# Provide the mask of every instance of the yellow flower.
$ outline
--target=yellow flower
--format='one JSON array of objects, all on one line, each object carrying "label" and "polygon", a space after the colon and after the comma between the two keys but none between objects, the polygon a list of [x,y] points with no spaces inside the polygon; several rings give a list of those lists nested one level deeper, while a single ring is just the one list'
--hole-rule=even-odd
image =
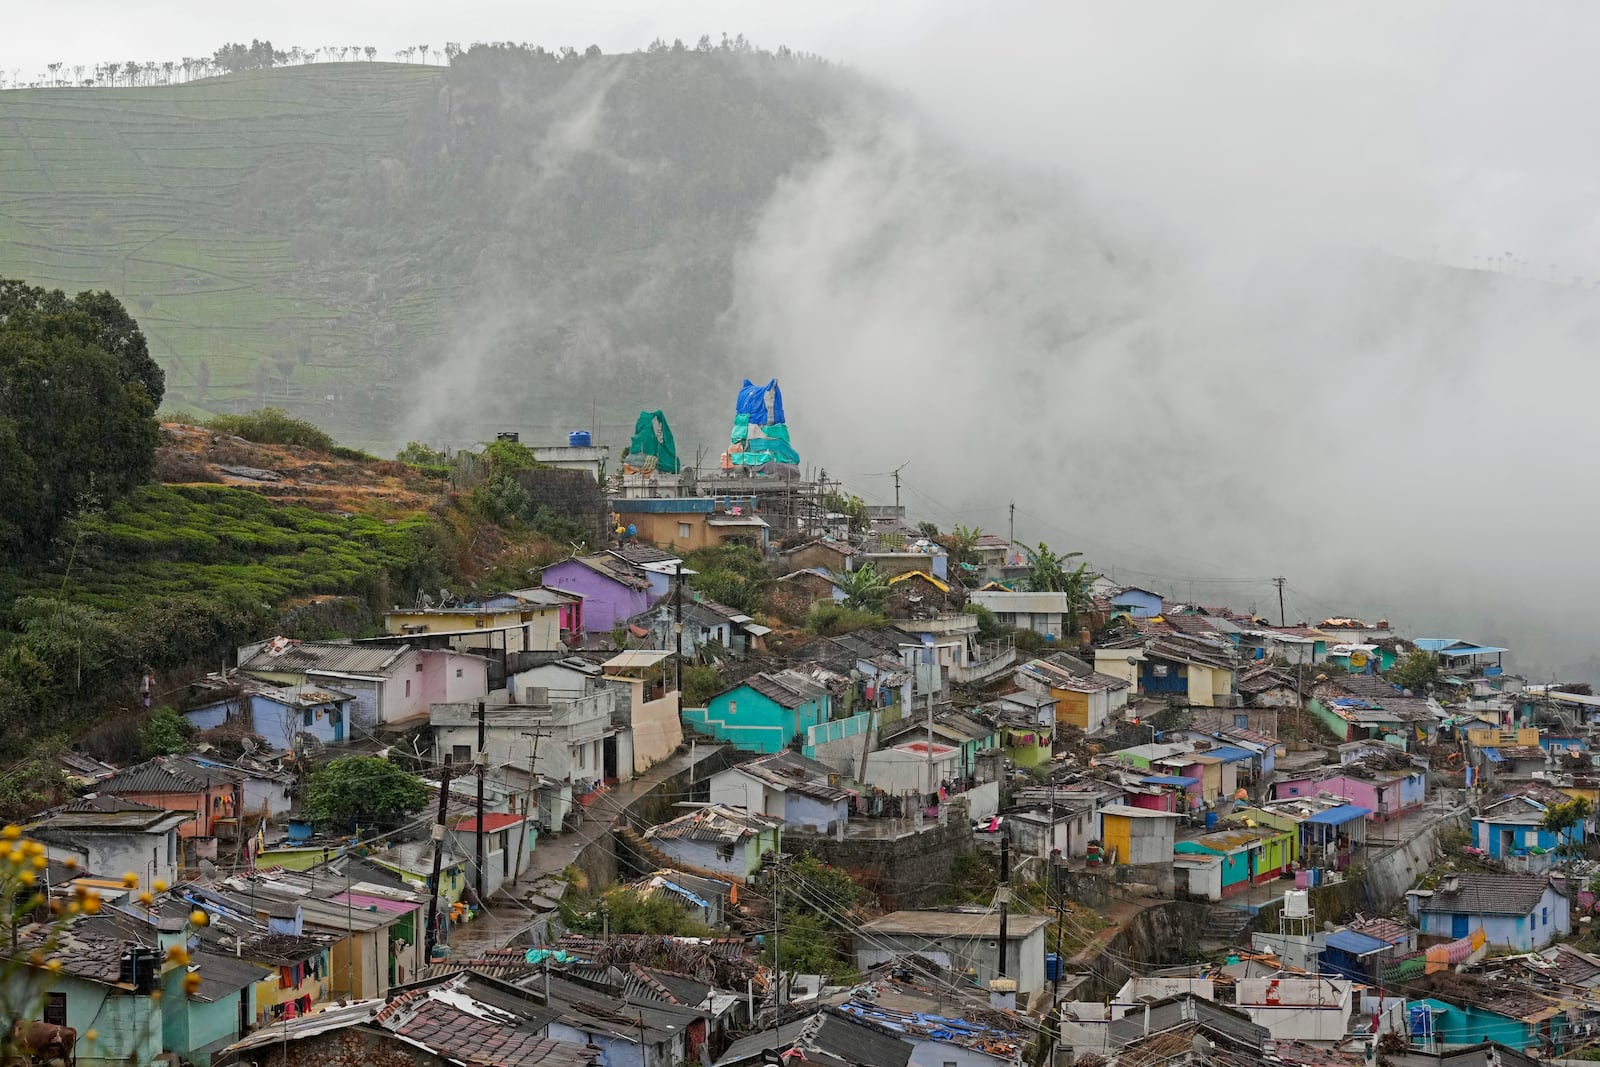
[{"label": "yellow flower", "polygon": [[136,899],[139,903],[147,907],[151,906],[154,900],[154,896],[150,891],[146,890],[139,893]]},{"label": "yellow flower", "polygon": [[33,867],[38,870],[45,870],[48,866],[48,859],[46,855],[36,855],[33,859]]},{"label": "yellow flower", "polygon": [[82,908],[84,912],[91,915],[97,914],[101,911],[102,903],[100,897],[96,894],[85,898],[82,903]]},{"label": "yellow flower", "polygon": [[62,964],[60,960],[56,959],[51,959],[45,965],[46,969],[55,972],[59,972],[62,968]]},{"label": "yellow flower", "polygon": [[160,893],[165,892],[168,888],[168,883],[163,879],[157,879],[151,884],[155,892]]},{"label": "yellow flower", "polygon": [[73,857],[68,856],[63,862],[63,865],[69,870],[75,870],[78,866],[78,861]]},{"label": "yellow flower", "polygon": [[31,871],[23,871],[17,876],[19,881],[26,886],[30,886],[34,884],[36,880],[36,875]]},{"label": "yellow flower", "polygon": [[83,1039],[88,1042],[94,1042],[98,1039],[98,1035],[97,1031],[93,1029],[89,1029],[83,1034]]},{"label": "yellow flower", "polygon": [[129,871],[122,876],[122,880],[125,887],[130,888],[136,888],[139,883],[139,877],[136,873]]},{"label": "yellow flower", "polygon": [[28,958],[30,963],[35,966],[42,966],[44,963],[44,956],[42,952],[36,950],[31,952]]},{"label": "yellow flower", "polygon": [[190,922],[197,927],[203,927],[209,924],[209,917],[207,913],[200,909],[195,909],[190,916]]},{"label": "yellow flower", "polygon": [[201,983],[201,975],[196,972],[192,972],[184,976],[183,983],[183,987],[185,994],[192,997],[199,991]]},{"label": "yellow flower", "polygon": [[15,825],[8,824],[0,832],[0,838],[7,840],[17,840],[21,835],[21,828]]},{"label": "yellow flower", "polygon": [[186,948],[182,945],[174,945],[167,950],[166,957],[168,961],[180,965],[187,966],[190,960],[189,954]]}]

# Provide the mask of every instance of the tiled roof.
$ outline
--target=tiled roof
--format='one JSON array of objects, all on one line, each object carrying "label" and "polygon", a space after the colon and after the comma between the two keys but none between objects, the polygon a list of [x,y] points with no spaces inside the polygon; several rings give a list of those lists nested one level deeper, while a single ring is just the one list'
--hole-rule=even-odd
[{"label": "tiled roof", "polygon": [[630,564],[639,565],[650,563],[672,562],[682,558],[677,555],[650,545],[631,543],[609,550],[609,554]]},{"label": "tiled roof", "polygon": [[649,829],[645,834],[646,840],[684,840],[719,843],[737,843],[782,825],[783,820],[721,805],[710,805]]},{"label": "tiled roof", "polygon": [[[1442,879],[1432,896],[1423,900],[1420,911],[1433,913],[1460,914],[1527,915],[1537,906],[1550,882],[1547,877],[1530,875],[1462,873]],[[1444,891],[1449,877],[1458,879],[1459,889],[1453,893]]]},{"label": "tiled roof", "polygon": [[825,695],[826,689],[791,671],[774,673],[759,673],[746,678],[741,684],[787,708],[798,708]]},{"label": "tiled roof", "polygon": [[414,990],[397,996],[373,1019],[376,1024],[449,1060],[492,1067],[585,1067],[596,1062],[599,1050],[540,1036],[541,1024],[478,1000],[465,989],[466,979],[462,976],[430,989]]},{"label": "tiled roof", "polygon": [[386,676],[393,671],[399,659],[407,654],[409,648],[326,642],[304,642],[278,638],[259,649],[239,665],[240,671],[282,673],[333,672],[346,674]]},{"label": "tiled roof", "polygon": [[211,766],[205,766],[180,756],[162,756],[118,772],[97,785],[98,792],[113,794],[170,793],[196,793],[241,782],[245,776],[238,772]]}]

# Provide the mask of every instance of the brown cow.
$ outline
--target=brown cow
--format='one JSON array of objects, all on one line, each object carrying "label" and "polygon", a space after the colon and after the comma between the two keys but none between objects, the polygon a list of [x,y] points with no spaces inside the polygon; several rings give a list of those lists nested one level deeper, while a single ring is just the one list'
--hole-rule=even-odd
[{"label": "brown cow", "polygon": [[11,1033],[12,1044],[15,1052],[48,1063],[60,1062],[67,1067],[74,1067],[77,1031],[69,1027],[30,1020],[19,1019],[14,1023]]}]

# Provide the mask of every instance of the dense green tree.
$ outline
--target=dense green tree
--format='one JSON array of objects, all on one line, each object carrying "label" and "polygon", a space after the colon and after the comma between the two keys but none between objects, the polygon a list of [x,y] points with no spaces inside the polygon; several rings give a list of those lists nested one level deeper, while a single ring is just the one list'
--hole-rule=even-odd
[{"label": "dense green tree", "polygon": [[1581,842],[1593,809],[1587,797],[1578,797],[1566,802],[1553,805],[1547,809],[1541,823],[1542,827],[1557,835],[1558,843],[1556,852],[1565,860],[1581,856],[1583,848]]},{"label": "dense green tree", "polygon": [[844,605],[849,608],[866,611],[881,611],[886,603],[890,588],[887,579],[871,562],[835,577],[836,584],[845,594]]},{"label": "dense green tree", "polygon": [[1082,556],[1082,552],[1072,552],[1061,555],[1056,553],[1043,541],[1036,548],[1029,551],[1029,572],[1027,583],[1031,591],[1066,593],[1068,599],[1066,625],[1068,632],[1076,634],[1090,605],[1090,585],[1099,575],[1089,572],[1087,563],[1080,563],[1072,570],[1067,569],[1073,560]]},{"label": "dense green tree", "polygon": [[1392,683],[1415,692],[1424,692],[1438,683],[1441,678],[1439,660],[1436,654],[1418,648],[1409,653],[1389,671],[1387,677]]},{"label": "dense green tree", "polygon": [[69,299],[61,292],[38,289],[16,281],[0,280],[0,491],[0,555],[43,554],[69,517],[87,504],[111,502],[147,479],[160,432],[153,416],[163,395],[163,373],[150,357],[144,338],[120,304],[107,293],[84,293]]},{"label": "dense green tree", "polygon": [[146,758],[183,752],[188,746],[188,738],[192,730],[190,724],[172,708],[164,706],[155,710],[139,728],[139,737],[142,755]]},{"label": "dense green tree", "polygon": [[305,810],[312,819],[338,826],[392,824],[405,815],[420,810],[429,798],[428,790],[419,781],[394,764],[380,758],[368,756],[352,756],[333,761],[318,769],[309,779],[305,800]]}]

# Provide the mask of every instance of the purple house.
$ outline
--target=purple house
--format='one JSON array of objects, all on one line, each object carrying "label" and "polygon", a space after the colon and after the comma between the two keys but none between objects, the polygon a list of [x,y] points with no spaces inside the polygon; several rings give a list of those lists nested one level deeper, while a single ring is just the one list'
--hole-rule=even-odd
[{"label": "purple house", "polygon": [[583,595],[583,625],[590,634],[608,631],[649,608],[654,600],[650,581],[645,578],[628,562],[608,553],[575,557],[545,568],[542,575],[542,585]]}]

